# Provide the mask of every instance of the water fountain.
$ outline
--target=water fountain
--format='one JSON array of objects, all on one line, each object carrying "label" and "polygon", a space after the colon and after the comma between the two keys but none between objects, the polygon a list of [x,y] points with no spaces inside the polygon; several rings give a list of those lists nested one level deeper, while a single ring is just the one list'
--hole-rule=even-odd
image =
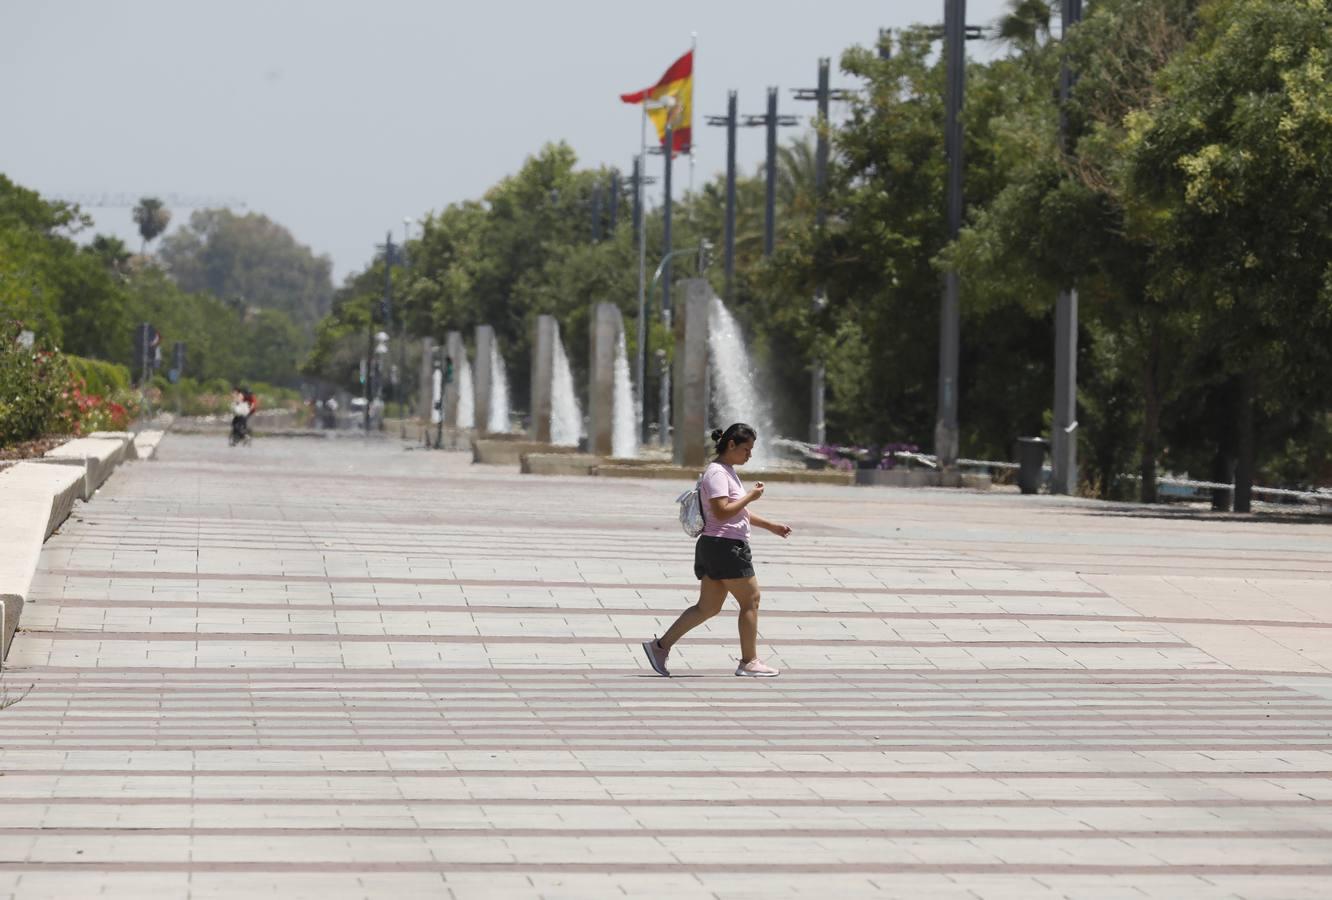
[{"label": "water fountain", "polygon": [[630,373],[625,334],[622,327],[616,342],[616,352],[614,364],[613,398],[612,455],[618,458],[629,458],[638,456],[639,418],[640,407],[636,400]]},{"label": "water fountain", "polygon": [[591,352],[589,366],[588,451],[594,455],[627,458],[636,457],[638,449],[638,429],[637,406],[630,377],[622,315],[615,303],[601,302],[593,307],[591,319]]},{"label": "water fountain", "polygon": [[497,345],[492,345],[489,369],[490,373],[488,415],[486,430],[492,433],[508,433],[510,429],[510,408],[509,387],[506,367]]},{"label": "water fountain", "polygon": [[551,407],[550,442],[555,445],[577,446],[582,434],[582,411],[577,399],[572,370],[556,325],[553,347],[553,381],[551,385]]},{"label": "water fountain", "polygon": [[444,425],[457,428],[460,424],[460,409],[462,399],[460,389],[460,376],[466,357],[466,350],[460,331],[449,331],[445,333],[444,355],[452,363],[453,373],[452,381],[446,384],[444,389],[443,406]]},{"label": "water fountain", "polygon": [[460,360],[454,362],[458,386],[457,425],[463,429],[471,429],[475,427],[475,398],[472,367],[464,347]]},{"label": "water fountain", "polygon": [[735,422],[744,422],[751,425],[759,435],[750,464],[754,470],[772,463],[773,456],[768,443],[778,437],[773,430],[773,417],[768,399],[758,387],[756,375],[740,326],[721,299],[714,295],[710,299],[708,314],[708,334],[709,362],[712,386],[711,401],[716,427],[724,428]]}]

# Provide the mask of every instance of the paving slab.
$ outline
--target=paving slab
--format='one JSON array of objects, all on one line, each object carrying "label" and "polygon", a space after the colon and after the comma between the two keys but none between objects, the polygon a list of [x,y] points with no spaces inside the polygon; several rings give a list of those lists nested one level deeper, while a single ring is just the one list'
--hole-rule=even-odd
[{"label": "paving slab", "polygon": [[762,590],[761,653],[784,673],[775,680],[735,679],[735,608],[690,635],[672,654],[673,679],[652,675],[638,646],[693,601],[692,545],[675,524],[676,484],[641,476],[535,478],[389,440],[266,441],[229,449],[220,436],[172,435],[169,453],[151,467],[127,466],[43,548],[3,685],[33,690],[0,715],[0,897],[139,896],[701,897],[1106,898],[1323,898],[1332,863],[1332,533],[1324,519],[1247,520],[1054,498],[934,490],[772,483],[761,512],[796,528],[789,542],[760,532],[753,541]]}]

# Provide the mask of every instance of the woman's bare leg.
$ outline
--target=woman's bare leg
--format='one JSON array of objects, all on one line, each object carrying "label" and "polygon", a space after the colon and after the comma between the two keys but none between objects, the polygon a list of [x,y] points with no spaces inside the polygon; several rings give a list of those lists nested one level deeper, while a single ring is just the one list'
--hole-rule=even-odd
[{"label": "woman's bare leg", "polygon": [[742,660],[742,664],[755,659],[757,655],[758,615],[760,600],[760,591],[757,578],[752,576],[744,579],[729,579],[724,582],[725,587],[737,600],[740,606],[740,612],[738,623]]},{"label": "woman's bare leg", "polygon": [[668,650],[682,637],[692,629],[702,624],[719,613],[725,601],[727,590],[726,582],[705,577],[701,580],[699,600],[683,612],[658,641],[661,647]]}]

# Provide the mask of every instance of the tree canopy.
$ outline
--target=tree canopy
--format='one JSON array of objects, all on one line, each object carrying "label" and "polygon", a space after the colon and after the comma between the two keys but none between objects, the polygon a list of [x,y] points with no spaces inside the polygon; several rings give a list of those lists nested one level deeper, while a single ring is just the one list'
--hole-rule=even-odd
[{"label": "tree canopy", "polygon": [[333,293],[331,259],[317,255],[296,240],[287,229],[260,213],[237,214],[228,209],[206,209],[194,212],[187,224],[164,238],[158,255],[178,285],[187,292],[202,292],[242,306],[283,312],[307,332],[312,332],[316,323],[328,312]]}]

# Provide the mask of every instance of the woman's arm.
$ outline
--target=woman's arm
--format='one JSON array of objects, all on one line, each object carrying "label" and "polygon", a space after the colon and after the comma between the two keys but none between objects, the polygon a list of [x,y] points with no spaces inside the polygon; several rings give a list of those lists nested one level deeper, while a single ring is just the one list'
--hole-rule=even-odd
[{"label": "woman's arm", "polygon": [[751,490],[739,499],[733,500],[724,496],[717,496],[709,498],[709,514],[720,520],[726,520],[733,517],[763,495],[764,487],[763,482],[757,482]]},{"label": "woman's arm", "polygon": [[750,523],[756,527],[763,528],[781,537],[786,538],[791,534],[792,530],[790,526],[784,524],[772,522],[752,513],[750,513]]}]

